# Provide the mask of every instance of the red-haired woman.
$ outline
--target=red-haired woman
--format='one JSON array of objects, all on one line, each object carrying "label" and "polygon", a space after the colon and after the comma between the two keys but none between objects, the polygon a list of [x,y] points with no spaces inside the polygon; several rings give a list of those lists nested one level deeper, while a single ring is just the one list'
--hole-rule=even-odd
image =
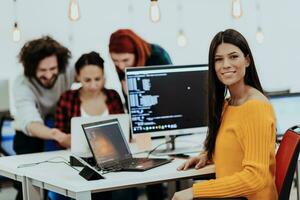
[{"label": "red-haired woman", "polygon": [[[125,99],[127,101],[127,87],[125,80],[125,68],[130,67],[142,66],[163,65],[167,65],[172,64],[171,60],[169,55],[163,48],[156,44],[150,44],[140,37],[130,29],[120,29],[113,33],[110,38],[109,46],[109,50],[112,60],[114,63],[120,80],[122,85],[122,88]],[[148,199],[153,199],[157,200],[164,199],[164,192],[162,184],[154,184],[146,187]],[[126,102],[125,106],[128,106],[127,102]]]},{"label": "red-haired woman", "polygon": [[112,34],[110,38],[109,46],[109,50],[112,60],[114,63],[120,80],[122,84],[122,89],[125,96],[126,96],[127,90],[125,80],[125,74],[124,72],[126,67],[144,66],[159,65],[165,65],[172,64],[169,54],[160,46],[156,44],[150,44],[140,37],[130,29],[119,29]]}]

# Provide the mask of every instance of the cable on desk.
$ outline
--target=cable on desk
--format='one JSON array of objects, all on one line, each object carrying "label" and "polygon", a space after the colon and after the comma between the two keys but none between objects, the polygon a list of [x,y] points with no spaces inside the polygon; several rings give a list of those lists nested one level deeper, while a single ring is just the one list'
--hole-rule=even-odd
[{"label": "cable on desk", "polygon": [[[33,163],[22,164],[17,166],[17,168],[21,168],[30,167],[45,163],[63,163],[67,165],[77,171],[81,171],[77,169],[69,164],[69,161],[64,158],[60,156],[56,156],[56,157],[51,158],[47,160]],[[52,161],[55,159],[59,159],[57,158],[64,160],[62,161]]]},{"label": "cable on desk", "polygon": [[142,154],[145,153],[149,153],[150,150],[144,150],[146,151],[135,152],[137,153],[132,153],[132,155]]},{"label": "cable on desk", "polygon": [[[172,139],[169,140],[164,142],[158,145],[151,150],[149,151],[148,152],[147,158],[149,158],[150,155],[161,146],[172,142]],[[191,141],[187,140],[179,140],[179,141],[177,140],[176,142],[183,143],[191,143]],[[141,153],[145,153],[148,151],[143,151],[145,152],[139,152],[135,154]],[[175,136],[174,141],[175,142],[175,141],[178,137],[179,136]],[[196,142],[192,142],[195,143],[196,145]]]},{"label": "cable on desk", "polygon": [[150,158],[149,157],[155,150],[161,146],[172,142],[172,138],[171,140],[166,141],[158,145],[148,152],[148,154],[146,158]]}]

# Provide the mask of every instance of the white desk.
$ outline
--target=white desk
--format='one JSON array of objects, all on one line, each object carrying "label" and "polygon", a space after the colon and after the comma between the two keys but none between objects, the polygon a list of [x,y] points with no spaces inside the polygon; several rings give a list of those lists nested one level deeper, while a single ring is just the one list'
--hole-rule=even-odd
[{"label": "white desk", "polygon": [[[118,189],[164,182],[175,180],[192,178],[204,176],[208,174],[214,173],[214,166],[208,166],[200,170],[191,170],[179,172],[175,169],[185,160],[177,159],[168,164],[143,172],[118,172],[106,174],[104,175],[106,179],[94,181],[87,181],[78,174],[78,171],[63,163],[44,163],[30,167],[18,168],[21,164],[34,163],[51,159],[59,156],[69,160],[70,151],[56,151],[54,152],[50,152],[4,157],[0,157],[0,175],[22,182],[24,199],[28,200],[40,199],[41,189],[46,189],[77,199],[91,199],[91,193]],[[203,140],[205,135],[200,135],[184,137],[178,139],[181,147],[185,146],[190,147],[198,143],[199,145]],[[153,146],[154,146],[165,140],[155,140]],[[131,149],[136,152],[136,147],[131,145]],[[64,160],[59,158],[54,161],[62,161]]]},{"label": "white desk", "polygon": [[23,200],[27,200],[27,191],[26,176],[25,178],[23,171],[22,173],[22,169],[18,169],[17,166],[24,163],[24,158],[23,160],[22,156],[10,156],[8,157],[0,157],[0,175],[14,180],[18,181],[22,183],[22,186]]},{"label": "white desk", "polygon": [[[38,165],[22,168],[17,168],[17,166],[21,164],[38,162],[50,159],[60,155],[68,160],[70,153],[69,151],[58,151],[54,152],[20,155],[21,156],[0,157],[0,163],[1,175],[11,178],[16,180],[15,176],[20,176],[24,187],[28,191],[23,191],[24,195],[30,200],[39,199],[40,188],[51,190],[64,195],[80,200],[91,200],[91,193],[118,189],[163,182],[204,176],[208,174],[214,173],[214,166],[208,166],[200,170],[195,170],[193,169],[179,172],[175,169],[185,160],[180,159],[176,159],[170,163],[144,172],[119,172],[109,173],[104,175],[105,179],[94,181],[87,181],[78,174],[78,171],[63,163],[43,163]],[[62,159],[57,159],[54,161],[62,161]]]}]

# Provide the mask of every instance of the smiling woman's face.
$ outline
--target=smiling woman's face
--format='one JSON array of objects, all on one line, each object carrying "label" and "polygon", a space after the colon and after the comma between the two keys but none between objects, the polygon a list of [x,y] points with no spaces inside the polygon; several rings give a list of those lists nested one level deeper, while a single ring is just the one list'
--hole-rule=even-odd
[{"label": "smiling woman's face", "polygon": [[227,86],[231,86],[237,84],[244,84],[244,77],[246,72],[246,68],[250,65],[250,61],[249,57],[244,55],[242,51],[236,46],[229,43],[222,43],[217,47],[214,59],[215,63],[215,71],[219,80],[225,85]]}]

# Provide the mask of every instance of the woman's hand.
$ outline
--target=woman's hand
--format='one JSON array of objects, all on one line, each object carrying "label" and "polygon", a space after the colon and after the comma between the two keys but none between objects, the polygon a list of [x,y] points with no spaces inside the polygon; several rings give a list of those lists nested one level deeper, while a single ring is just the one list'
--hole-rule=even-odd
[{"label": "woman's hand", "polygon": [[172,199],[173,200],[191,200],[193,199],[193,195],[192,188],[188,188],[188,189],[183,190],[175,193]]},{"label": "woman's hand", "polygon": [[208,163],[207,154],[208,153],[204,152],[197,156],[191,158],[187,160],[187,161],[177,168],[177,170],[188,170],[186,169],[193,167],[194,165],[195,169],[199,169],[203,167]]},{"label": "woman's hand", "polygon": [[54,128],[51,129],[53,136],[54,134],[54,140],[56,140],[59,144],[61,146],[65,148],[70,148],[71,144],[71,134],[67,134],[63,132],[58,129]]}]

